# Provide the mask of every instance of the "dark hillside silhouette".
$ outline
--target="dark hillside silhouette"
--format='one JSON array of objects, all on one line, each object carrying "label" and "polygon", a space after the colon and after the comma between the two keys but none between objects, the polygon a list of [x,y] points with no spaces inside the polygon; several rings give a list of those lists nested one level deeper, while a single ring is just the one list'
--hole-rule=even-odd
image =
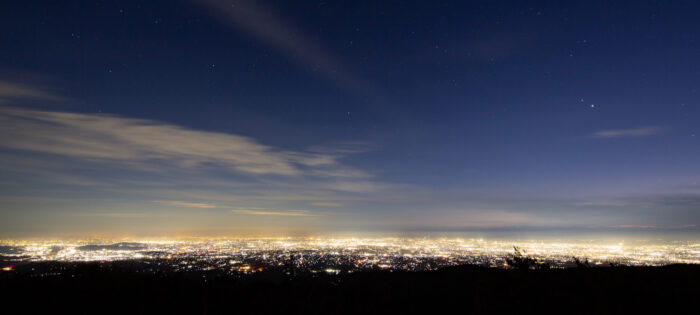
[{"label": "dark hillside silhouette", "polygon": [[[423,310],[427,314],[456,309],[459,313],[491,313],[533,311],[551,313],[584,314],[651,312],[672,313],[694,308],[700,292],[700,265],[674,265],[662,267],[621,267],[554,269],[499,269],[470,266],[452,267],[430,272],[359,272],[334,276],[297,272],[296,277],[290,278],[282,268],[240,278],[225,277],[216,271],[176,273],[155,275],[132,272],[128,263],[115,263],[109,272],[97,263],[66,266],[66,273],[59,276],[32,277],[10,272],[3,273],[0,279],[2,303],[5,308],[18,306],[32,313],[44,312],[51,313],[93,314],[107,311],[128,314],[180,313],[197,314],[312,313],[327,314],[413,313]],[[43,267],[38,263],[35,270]]]}]

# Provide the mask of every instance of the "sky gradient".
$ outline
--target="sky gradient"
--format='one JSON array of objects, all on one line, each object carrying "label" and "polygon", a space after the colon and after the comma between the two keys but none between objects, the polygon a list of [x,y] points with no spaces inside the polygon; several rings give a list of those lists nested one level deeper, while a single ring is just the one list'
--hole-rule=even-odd
[{"label": "sky gradient", "polygon": [[107,1],[93,2],[17,1],[0,3],[0,146],[0,237],[42,237],[46,236],[311,235],[344,232],[496,232],[539,231],[551,235],[682,232],[700,236],[700,23],[698,2],[614,1],[417,1],[182,1]]}]

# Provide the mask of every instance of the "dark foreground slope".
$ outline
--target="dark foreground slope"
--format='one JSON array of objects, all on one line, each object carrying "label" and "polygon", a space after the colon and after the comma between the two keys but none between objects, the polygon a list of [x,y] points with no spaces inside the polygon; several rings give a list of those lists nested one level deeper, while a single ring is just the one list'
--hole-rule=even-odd
[{"label": "dark foreground slope", "polygon": [[75,267],[65,274],[40,277],[23,275],[3,276],[0,281],[2,309],[24,309],[29,313],[62,311],[77,314],[122,313],[179,313],[198,314],[311,313],[335,314],[340,313],[418,313],[433,314],[443,311],[463,313],[512,313],[528,310],[547,313],[635,313],[697,311],[700,294],[700,266],[679,265],[653,268],[629,267],[601,268],[582,268],[563,270],[504,270],[467,266],[451,268],[430,272],[360,272],[338,276],[322,276],[300,275],[292,279],[285,278],[281,272],[270,271],[237,279],[220,275],[215,272],[201,273],[196,272],[149,275],[118,268],[106,271],[93,263]]}]

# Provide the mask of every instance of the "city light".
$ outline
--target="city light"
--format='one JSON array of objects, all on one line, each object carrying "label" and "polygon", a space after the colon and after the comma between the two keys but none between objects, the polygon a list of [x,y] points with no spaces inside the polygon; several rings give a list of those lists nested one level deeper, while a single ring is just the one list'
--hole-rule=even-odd
[{"label": "city light", "polygon": [[[393,238],[242,238],[236,239],[113,242],[103,241],[37,241],[33,242],[12,240],[4,241],[3,246],[12,250],[2,254],[7,262],[40,262],[44,261],[77,262],[137,260],[147,262],[154,261],[159,268],[180,271],[222,270],[240,273],[251,273],[269,268],[291,265],[299,269],[336,274],[343,270],[396,270],[415,271],[432,270],[443,267],[468,264],[500,268],[509,266],[506,262],[513,254],[516,246],[524,255],[548,263],[552,268],[574,267],[577,259],[595,266],[621,265],[634,266],[656,266],[681,263],[700,264],[700,243],[678,242],[655,244],[630,245],[621,243],[607,244],[592,242],[568,242],[512,241],[473,239]],[[12,270],[11,266],[2,270]]]}]

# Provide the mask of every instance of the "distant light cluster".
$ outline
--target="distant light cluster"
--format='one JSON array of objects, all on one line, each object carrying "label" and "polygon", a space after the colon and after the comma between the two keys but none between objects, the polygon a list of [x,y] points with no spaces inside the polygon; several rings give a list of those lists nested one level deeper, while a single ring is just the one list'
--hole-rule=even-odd
[{"label": "distant light cluster", "polygon": [[554,268],[562,268],[575,265],[575,259],[585,260],[592,265],[607,265],[654,266],[681,263],[700,264],[700,243],[677,242],[659,245],[641,245],[581,243],[568,243],[529,241],[503,241],[471,239],[391,238],[258,238],[254,239],[231,239],[122,242],[118,243],[87,241],[3,241],[0,252],[5,262],[34,262],[47,261],[70,262],[137,260],[157,262],[158,266],[166,266],[173,271],[206,270],[220,270],[243,273],[247,273],[288,266],[309,271],[336,274],[342,271],[386,269],[414,271],[429,270],[450,266],[472,264],[493,267],[508,267],[507,262],[516,247],[527,256],[548,263]]}]

